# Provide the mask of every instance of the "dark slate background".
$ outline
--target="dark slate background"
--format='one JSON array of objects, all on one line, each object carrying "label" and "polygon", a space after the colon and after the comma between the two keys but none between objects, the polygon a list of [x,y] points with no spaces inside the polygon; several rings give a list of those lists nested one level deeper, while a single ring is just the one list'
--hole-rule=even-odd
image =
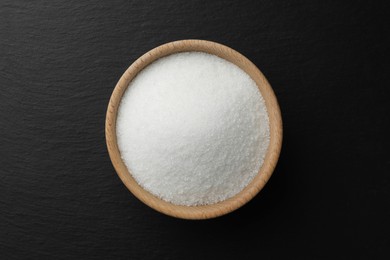
[{"label": "dark slate background", "polygon": [[[385,2],[371,1],[219,1],[29,1],[1,0],[0,5],[0,259],[227,259],[282,259],[390,259],[390,217],[389,100],[389,55],[385,54],[389,46],[389,12]],[[156,212],[139,202],[122,184],[112,167],[105,145],[104,126],[106,107],[115,84],[127,67],[138,57],[152,48],[167,42],[187,38],[207,39],[226,44],[247,56],[262,70],[275,90],[282,110],[285,134],[281,158],[273,176],[264,190],[246,206],[227,216],[205,221],[188,221],[171,218]]]}]

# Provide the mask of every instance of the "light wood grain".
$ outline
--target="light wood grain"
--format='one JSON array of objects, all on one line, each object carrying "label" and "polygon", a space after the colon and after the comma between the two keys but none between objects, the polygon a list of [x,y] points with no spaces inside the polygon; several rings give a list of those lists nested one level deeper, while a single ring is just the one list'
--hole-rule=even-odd
[{"label": "light wood grain", "polygon": [[[226,46],[213,42],[201,40],[182,40],[165,44],[153,49],[142,56],[133,63],[124,73],[117,84],[113,92],[107,109],[105,130],[107,146],[112,163],[118,175],[125,185],[136,197],[149,206],[162,213],[175,217],[187,219],[205,219],[212,218],[226,214],[239,208],[250,200],[262,189],[269,179],[273,172],[278,160],[282,143],[282,122],[280,110],[277,100],[271,87],[267,80],[257,67],[245,57],[236,51]],[[134,180],[121,158],[120,152],[117,145],[116,128],[117,111],[122,97],[132,79],[144,68],[154,61],[162,57],[175,53],[186,51],[198,51],[213,54],[225,59],[235,64],[245,71],[256,83],[265,101],[269,117],[270,129],[270,142],[264,162],[258,174],[248,186],[239,193],[233,197],[224,201],[215,204],[199,206],[185,206],[177,205],[161,200],[145,190]]]}]

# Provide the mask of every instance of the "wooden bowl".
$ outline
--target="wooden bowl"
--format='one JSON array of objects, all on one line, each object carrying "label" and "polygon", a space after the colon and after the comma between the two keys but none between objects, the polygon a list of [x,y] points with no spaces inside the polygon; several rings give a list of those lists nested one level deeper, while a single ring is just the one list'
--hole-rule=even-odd
[{"label": "wooden bowl", "polygon": [[[149,206],[154,209],[165,214],[175,217],[187,219],[205,219],[212,218],[226,214],[239,208],[253,198],[264,186],[272,174],[278,160],[281,148],[282,140],[282,120],[278,102],[270,85],[264,76],[256,66],[245,57],[236,51],[226,46],[213,42],[201,40],[182,40],[165,44],[151,50],[136,60],[124,73],[117,84],[112,94],[108,107],[106,117],[106,128],[105,128],[107,148],[112,162],[120,178],[126,186],[136,197]],[[176,205],[165,201],[153,195],[144,189],[135,181],[127,168],[121,158],[117,143],[116,130],[116,122],[118,109],[123,95],[132,79],[144,68],[159,58],[175,53],[193,51],[209,53],[216,55],[235,64],[247,73],[256,83],[265,101],[269,117],[270,131],[270,143],[263,163],[257,175],[246,188],[234,196],[224,201],[214,204],[198,206],[186,206]]]}]

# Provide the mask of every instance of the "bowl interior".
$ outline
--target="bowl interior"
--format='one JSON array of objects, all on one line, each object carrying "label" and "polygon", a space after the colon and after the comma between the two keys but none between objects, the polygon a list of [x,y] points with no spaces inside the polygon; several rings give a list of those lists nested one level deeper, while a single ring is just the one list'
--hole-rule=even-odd
[{"label": "bowl interior", "polygon": [[[189,219],[204,219],[211,218],[223,215],[235,210],[243,205],[253,198],[264,186],[272,174],[278,160],[281,148],[282,140],[282,123],[280,109],[273,91],[270,85],[264,76],[256,66],[245,57],[236,51],[226,46],[213,42],[201,40],[180,40],[182,41],[171,42],[160,46],[148,52],[135,61],[126,71],[122,76],[116,86],[113,92],[108,106],[106,118],[106,142],[110,157],[117,174],[126,186],[136,197],[149,206],[162,213],[175,217]],[[221,202],[214,204],[198,206],[186,206],[176,205],[165,201],[153,195],[144,189],[134,180],[121,158],[117,143],[116,132],[116,124],[117,114],[121,99],[129,84],[134,77],[144,68],[154,61],[162,57],[175,53],[187,51],[198,51],[216,55],[235,64],[247,73],[256,83],[264,99],[268,113],[270,128],[270,143],[265,157],[264,162],[255,178],[241,192],[230,198]]]}]

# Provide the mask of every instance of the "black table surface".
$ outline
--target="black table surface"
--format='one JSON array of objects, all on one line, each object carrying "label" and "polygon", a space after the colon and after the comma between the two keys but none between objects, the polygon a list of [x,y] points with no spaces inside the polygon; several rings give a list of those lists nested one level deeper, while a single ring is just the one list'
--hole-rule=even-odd
[{"label": "black table surface", "polygon": [[[65,1],[29,1],[1,0],[0,8],[0,259],[7,259],[272,259],[390,259],[390,222],[389,95],[389,56],[385,53],[389,47],[389,13],[385,2],[373,1]],[[264,189],[248,204],[231,214],[207,221],[191,221],[172,218],[154,211],[136,199],[125,187],[115,173],[106,149],[104,127],[107,104],[117,80],[133,61],[148,50],[166,42],[189,38],[212,40],[232,47],[251,59],[264,73],[273,87],[281,107],[284,124],[284,140],[281,156],[274,174]]]}]

